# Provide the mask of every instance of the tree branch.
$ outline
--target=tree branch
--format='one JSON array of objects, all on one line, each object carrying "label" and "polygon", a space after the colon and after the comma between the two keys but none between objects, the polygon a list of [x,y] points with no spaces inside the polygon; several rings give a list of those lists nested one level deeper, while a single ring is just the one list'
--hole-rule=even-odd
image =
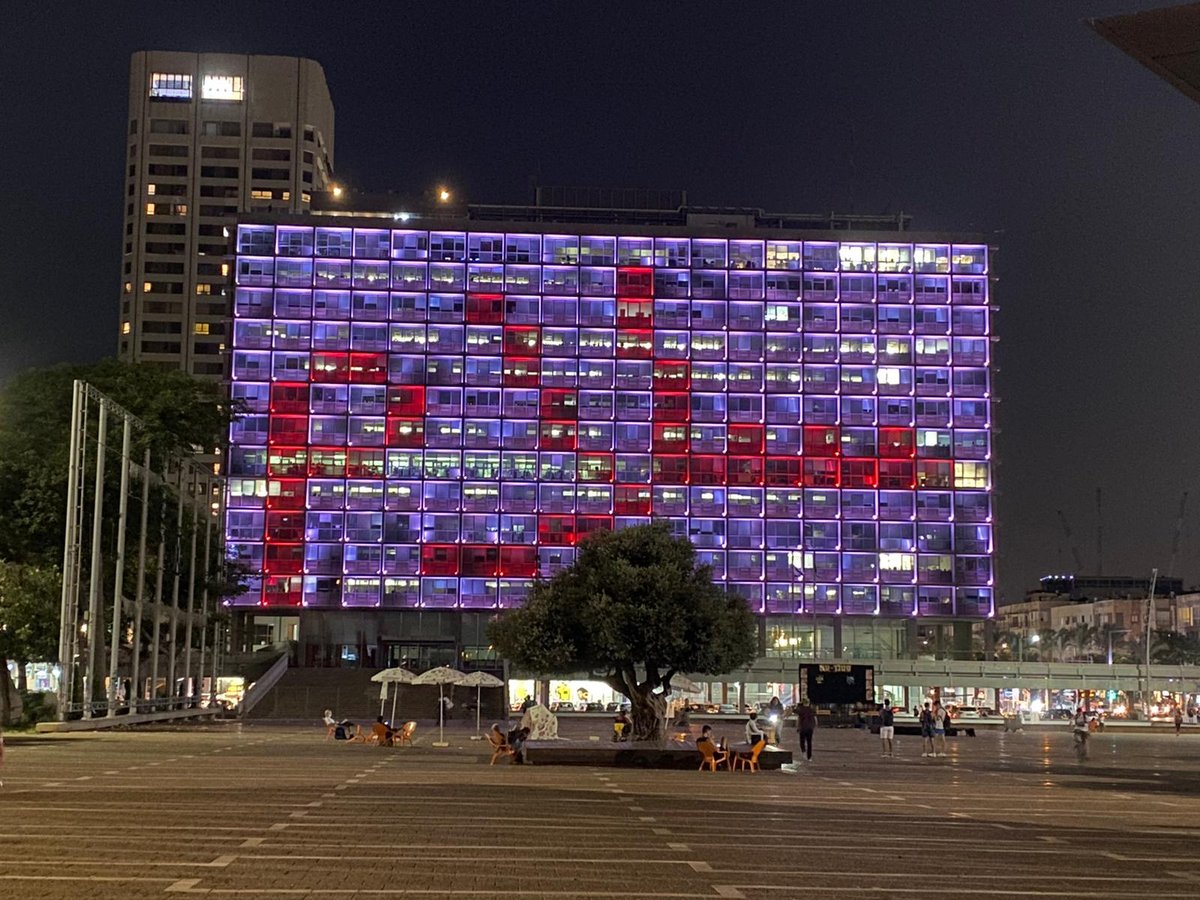
[{"label": "tree branch", "polygon": [[676,673],[676,669],[669,669],[663,678],[661,684],[662,695],[665,696],[670,693],[671,685],[671,680]]}]

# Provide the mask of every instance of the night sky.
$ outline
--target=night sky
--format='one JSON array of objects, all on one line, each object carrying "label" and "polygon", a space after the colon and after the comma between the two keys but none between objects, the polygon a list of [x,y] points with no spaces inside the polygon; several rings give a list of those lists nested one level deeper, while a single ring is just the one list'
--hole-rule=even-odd
[{"label": "night sky", "polygon": [[983,231],[998,246],[998,478],[1000,597],[1015,600],[1043,574],[1071,567],[1055,510],[1066,510],[1088,569],[1095,569],[1095,489],[1105,496],[1104,572],[1166,572],[1180,493],[1194,492],[1176,575],[1200,581],[1199,386],[1195,347],[1200,328],[1200,108],[1092,32],[1082,20],[1161,6],[1164,2],[794,3],[173,3],[123,2],[10,4],[1,12],[0,242],[7,273],[0,291],[0,379],[29,366],[96,359],[115,352],[129,54],[142,48],[307,55],[323,64],[337,113],[336,162],[339,179],[357,187],[420,190],[443,180],[469,201],[526,201],[534,184],[686,189],[693,205],[756,205],[770,210],[913,214],[917,229]]}]

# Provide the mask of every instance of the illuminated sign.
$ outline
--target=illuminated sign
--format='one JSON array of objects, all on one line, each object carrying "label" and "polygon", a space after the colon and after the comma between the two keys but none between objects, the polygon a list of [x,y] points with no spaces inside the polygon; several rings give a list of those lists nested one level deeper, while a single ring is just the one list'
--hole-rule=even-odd
[{"label": "illuminated sign", "polygon": [[202,84],[202,99],[211,100],[242,101],[244,96],[243,85],[243,78],[239,76],[217,75],[209,74],[204,76]]}]

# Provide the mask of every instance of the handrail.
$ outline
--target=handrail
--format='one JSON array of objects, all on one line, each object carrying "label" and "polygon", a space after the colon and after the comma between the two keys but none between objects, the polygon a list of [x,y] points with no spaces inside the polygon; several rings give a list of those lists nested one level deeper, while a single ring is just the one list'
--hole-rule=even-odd
[{"label": "handrail", "polygon": [[284,653],[263,675],[246,689],[239,707],[239,715],[243,717],[266,696],[287,671],[289,664],[289,654]]}]

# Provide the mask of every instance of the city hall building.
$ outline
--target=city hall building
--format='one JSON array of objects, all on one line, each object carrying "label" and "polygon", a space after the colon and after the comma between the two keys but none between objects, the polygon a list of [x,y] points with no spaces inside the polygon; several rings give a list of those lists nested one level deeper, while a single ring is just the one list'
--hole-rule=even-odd
[{"label": "city hall building", "polygon": [[919,642],[970,642],[971,624],[994,613],[990,250],[979,238],[912,233],[905,218],[789,217],[742,209],[463,206],[415,213],[392,202],[304,215],[248,215],[235,227],[231,394],[248,411],[232,427],[225,515],[228,550],[254,573],[247,592],[229,600],[241,646],[291,638],[302,665],[496,665],[484,631],[490,618],[520,604],[533,581],[571,565],[579,542],[594,532],[660,520],[693,542],[718,581],[760,615],[763,656],[892,657],[916,652]]}]

